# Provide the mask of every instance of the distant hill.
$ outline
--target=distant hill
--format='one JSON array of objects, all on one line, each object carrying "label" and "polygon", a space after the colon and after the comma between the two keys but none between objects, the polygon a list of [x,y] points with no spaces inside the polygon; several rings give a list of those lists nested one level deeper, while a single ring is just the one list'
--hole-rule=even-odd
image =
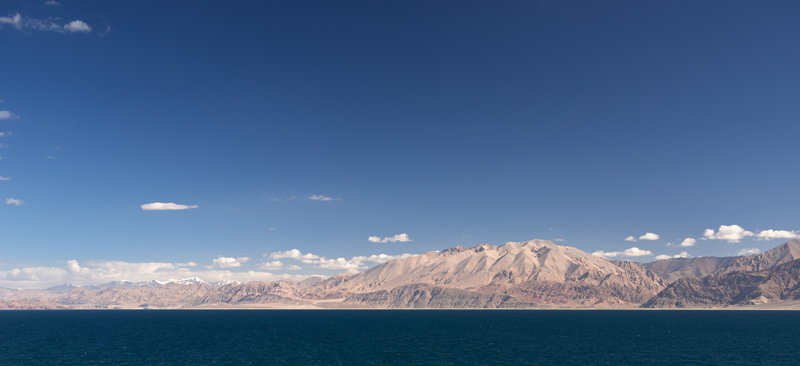
[{"label": "distant hill", "polygon": [[707,257],[685,258],[674,258],[639,264],[644,268],[658,275],[671,283],[681,278],[688,277],[704,277],[715,272],[722,267],[741,257],[721,257],[705,256]]}]

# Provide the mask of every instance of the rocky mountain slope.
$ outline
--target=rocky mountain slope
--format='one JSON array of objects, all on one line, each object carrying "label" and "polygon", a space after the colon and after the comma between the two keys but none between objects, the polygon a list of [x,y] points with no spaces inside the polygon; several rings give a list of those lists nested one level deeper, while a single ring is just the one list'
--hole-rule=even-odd
[{"label": "rocky mountain slope", "polygon": [[800,255],[800,240],[796,239],[763,253],[746,257],[737,257],[726,265],[719,268],[712,274],[702,278],[681,278],[672,283],[656,296],[641,306],[650,308],[689,307],[720,307],[763,304],[800,299]]},{"label": "rocky mountain slope", "polygon": [[703,278],[684,278],[675,282],[649,301],[641,306],[645,308],[698,308],[723,307],[741,305],[755,305],[792,300],[800,300],[800,260],[794,260],[766,270],[751,272],[732,272],[707,276]]},{"label": "rocky mountain slope", "polygon": [[733,261],[714,272],[717,275],[735,272],[750,272],[759,271],[771,268],[781,264],[800,259],[800,239],[795,239],[776,247],[766,252],[754,255],[742,257],[738,257]]}]

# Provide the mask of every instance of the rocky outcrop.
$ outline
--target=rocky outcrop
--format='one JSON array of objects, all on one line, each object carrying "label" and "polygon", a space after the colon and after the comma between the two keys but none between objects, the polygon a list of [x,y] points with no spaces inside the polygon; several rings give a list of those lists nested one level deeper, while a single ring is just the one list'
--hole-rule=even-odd
[{"label": "rocky outcrop", "polygon": [[671,284],[659,294],[641,306],[645,308],[698,308],[723,307],[741,305],[755,305],[800,299],[800,260],[793,260],[768,269],[752,272],[731,272],[711,275],[703,278],[682,278]]},{"label": "rocky outcrop", "polygon": [[483,293],[423,284],[410,284],[396,287],[390,291],[384,290],[353,295],[343,302],[344,306],[379,308],[445,308],[449,309],[468,308],[531,308],[537,305],[530,303],[526,303],[512,296],[488,293]]}]

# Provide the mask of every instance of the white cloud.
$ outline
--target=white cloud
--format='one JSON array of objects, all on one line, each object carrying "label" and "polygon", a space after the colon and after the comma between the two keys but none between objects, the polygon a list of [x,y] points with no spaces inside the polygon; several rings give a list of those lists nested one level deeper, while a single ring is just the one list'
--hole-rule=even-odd
[{"label": "white cloud", "polygon": [[262,263],[259,267],[259,269],[270,270],[278,270],[283,269],[284,265],[285,264],[280,261],[275,261]]},{"label": "white cloud", "polygon": [[303,254],[302,252],[297,249],[291,249],[291,250],[279,252],[274,252],[269,254],[269,259],[283,259],[287,258],[302,262],[303,263],[313,263],[313,260],[319,259],[320,256],[310,253]]},{"label": "white cloud", "polygon": [[52,0],[48,0],[50,1],[47,1],[43,4],[50,6],[59,6],[61,5],[58,1]]},{"label": "white cloud", "polygon": [[326,201],[339,200],[339,198],[336,198],[336,199],[322,195],[313,195],[306,198],[317,201]]},{"label": "white cloud", "polygon": [[174,279],[197,277],[209,282],[224,281],[238,281],[242,282],[261,281],[275,281],[281,279],[291,278],[301,280],[311,275],[277,275],[267,272],[256,271],[234,272],[227,270],[205,270],[197,271],[171,263],[154,262],[134,263],[119,261],[88,261],[84,267],[76,261],[72,260],[66,263],[64,267],[32,267],[18,268],[8,271],[0,271],[0,287],[21,288],[43,288],[68,283],[82,285],[106,283],[112,281],[126,281],[136,282],[156,280],[163,281]]},{"label": "white cloud", "polygon": [[91,26],[80,20],[75,20],[63,25],[58,24],[50,20],[43,20],[32,18],[24,18],[18,13],[11,16],[6,16],[0,17],[0,29],[4,25],[9,25],[18,30],[48,31],[60,33],[87,33],[91,32]]},{"label": "white cloud", "polygon": [[652,252],[647,250],[643,250],[636,247],[632,247],[622,251],[616,251],[612,252],[598,251],[592,253],[592,255],[602,257],[630,257],[647,256],[652,255]]},{"label": "white cloud", "polygon": [[703,235],[705,239],[720,240],[725,240],[730,243],[736,243],[740,242],[743,238],[753,236],[755,233],[748,231],[737,225],[732,225],[728,226],[724,225],[721,225],[716,233],[713,229],[706,229]]},{"label": "white cloud", "polygon": [[362,262],[384,263],[391,260],[398,259],[407,258],[413,255],[407,253],[400,255],[390,255],[382,254],[366,256],[357,256],[352,258],[351,261]]},{"label": "white cloud", "polygon": [[141,205],[141,210],[181,210],[198,208],[198,205],[187,205],[172,203],[152,202],[154,203],[150,203]]},{"label": "white cloud", "polygon": [[287,265],[280,261],[274,261],[262,263],[259,267],[259,269],[270,270],[300,270],[303,269],[299,266],[294,264],[290,265]]},{"label": "white cloud", "polygon": [[647,232],[647,233],[639,237],[639,240],[649,240],[651,241],[656,240],[657,240],[661,237],[657,234]]},{"label": "white cloud", "polygon": [[760,249],[756,248],[746,248],[739,250],[737,254],[739,256],[747,256],[751,255],[758,254],[760,253]]},{"label": "white cloud", "polygon": [[[412,256],[412,254],[392,255],[381,254],[366,256],[355,256],[349,259],[341,257],[340,258],[330,259],[310,253],[303,254],[302,252],[296,249],[286,251],[278,252],[263,255],[272,259],[282,259],[286,258],[295,260],[307,264],[313,264],[315,268],[328,269],[342,269],[350,271],[350,272],[368,268],[365,262],[379,263],[383,263],[391,260],[405,258]],[[298,268],[284,267],[282,269],[299,269],[299,267],[293,266]]]},{"label": "white cloud", "polygon": [[289,197],[284,199],[269,197],[271,198],[267,198],[267,200],[277,202],[284,201],[288,201],[293,200],[297,197],[294,196]]},{"label": "white cloud", "polygon": [[21,200],[12,198],[8,198],[5,202],[7,205],[20,206],[24,204],[25,204],[25,202]]},{"label": "white cloud", "polygon": [[12,179],[10,177],[6,177],[0,176],[0,181],[7,181]]},{"label": "white cloud", "polygon": [[561,238],[557,238],[553,241],[556,242],[566,242],[566,240]]},{"label": "white cloud", "polygon": [[[17,29],[22,29],[22,19],[21,14],[17,13],[13,16],[6,17],[4,16],[0,16],[0,25],[7,24],[11,25],[12,26]],[[8,112],[6,111],[0,111],[0,119],[2,119],[2,112]]]},{"label": "white cloud", "polygon": [[[0,112],[0,120],[11,119],[15,119],[19,117],[15,114],[7,110],[3,110],[1,111]],[[0,17],[0,24],[4,23],[2,21],[3,17]]]},{"label": "white cloud", "polygon": [[240,257],[236,258],[219,256],[221,257],[216,258],[212,260],[212,265],[206,267],[208,268],[212,268],[216,267],[221,268],[228,268],[241,267],[242,264],[247,262],[251,258],[245,257]]},{"label": "white cloud", "polygon": [[331,269],[342,269],[349,270],[351,269],[356,270],[366,268],[362,263],[348,260],[344,258],[330,259],[323,258],[318,259],[316,268]]},{"label": "white cloud", "polygon": [[78,20],[75,20],[65,25],[64,28],[67,32],[74,33],[86,33],[91,32],[91,28],[89,25],[82,21]]},{"label": "white cloud", "polygon": [[385,237],[382,239],[376,236],[372,236],[368,237],[368,241],[376,243],[399,242],[408,242],[412,241],[406,233],[401,233],[403,234],[398,234],[391,237]]},{"label": "white cloud", "polygon": [[756,236],[758,240],[786,239],[792,239],[800,237],[800,233],[796,231],[778,230],[773,230],[764,230],[758,233]]},{"label": "white cloud", "polygon": [[695,245],[696,243],[696,239],[692,238],[686,238],[681,242],[679,246],[682,247],[690,247]]},{"label": "white cloud", "polygon": [[185,263],[175,263],[175,266],[182,267],[193,267],[198,266],[198,264],[194,262],[189,262]]},{"label": "white cloud", "polygon": [[686,252],[684,251],[680,253],[673,256],[665,255],[660,255],[655,257],[655,260],[662,260],[676,258],[688,258],[691,256]]},{"label": "white cloud", "polygon": [[624,239],[626,241],[632,242],[636,242],[637,241],[635,237],[633,236],[629,236]]}]

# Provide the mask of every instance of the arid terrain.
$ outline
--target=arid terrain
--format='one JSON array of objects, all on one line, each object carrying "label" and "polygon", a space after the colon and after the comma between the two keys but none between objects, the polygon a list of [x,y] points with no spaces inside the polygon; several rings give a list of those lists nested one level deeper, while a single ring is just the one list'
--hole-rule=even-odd
[{"label": "arid terrain", "polygon": [[676,258],[641,264],[624,261],[610,261],[573,248],[541,240],[510,242],[501,246],[481,245],[470,248],[456,247],[393,260],[357,274],[340,274],[328,278],[314,277],[301,281],[285,280],[269,282],[210,284],[196,277],[162,284],[153,282],[140,283],[114,282],[96,286],[63,285],[41,290],[0,289],[0,309],[69,309],[240,308],[605,308],[732,308],[795,309],[800,299],[800,240],[793,240],[764,253],[745,257],[724,257]]}]

